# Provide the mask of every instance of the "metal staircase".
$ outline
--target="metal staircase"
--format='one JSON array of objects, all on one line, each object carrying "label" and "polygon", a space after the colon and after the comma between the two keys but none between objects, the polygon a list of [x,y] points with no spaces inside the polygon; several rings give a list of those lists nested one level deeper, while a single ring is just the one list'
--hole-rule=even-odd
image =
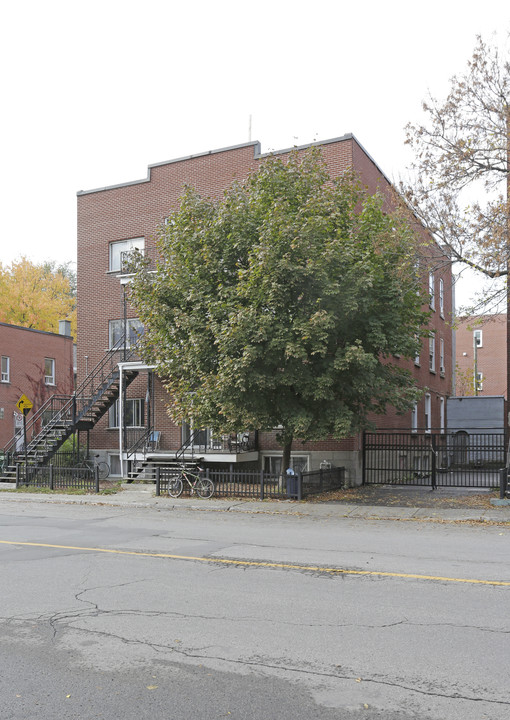
[{"label": "metal staircase", "polygon": [[[173,470],[178,471],[184,468],[195,470],[202,457],[195,457],[194,446],[196,440],[202,431],[197,428],[175,453],[164,455],[150,449],[149,439],[153,431],[153,427],[144,432],[130,448],[127,452],[127,459],[130,463],[130,470],[128,474],[130,481],[139,480],[154,481],[156,477],[156,468],[169,472]],[[185,459],[186,451],[190,452]]]},{"label": "metal staircase", "polygon": [[[27,460],[28,464],[47,464],[69,436],[77,430],[89,430],[99,421],[119,396],[120,380],[119,363],[119,350],[123,353],[122,361],[127,361],[135,355],[136,349],[132,348],[124,352],[124,337],[121,337],[114,347],[106,352],[104,356],[72,396],[51,396],[29,420],[26,427],[27,441],[26,450],[23,444],[23,438],[17,433],[5,448],[4,457],[9,459],[2,473],[2,479],[12,479],[16,471],[16,461]],[[124,382],[127,387],[139,373],[135,370],[124,370]]]}]

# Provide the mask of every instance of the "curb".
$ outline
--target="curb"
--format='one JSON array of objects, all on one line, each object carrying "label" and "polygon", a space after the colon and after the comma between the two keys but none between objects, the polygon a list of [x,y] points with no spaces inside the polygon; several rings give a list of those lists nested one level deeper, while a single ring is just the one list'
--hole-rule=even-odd
[{"label": "curb", "polygon": [[177,500],[156,497],[151,486],[142,489],[128,484],[120,494],[99,496],[94,495],[78,496],[29,493],[18,494],[1,492],[16,487],[6,483],[0,488],[0,498],[10,502],[36,502],[40,503],[103,506],[144,509],[153,508],[159,511],[186,510],[208,512],[234,512],[248,514],[267,514],[294,517],[311,517],[319,520],[348,519],[449,522],[510,523],[510,500],[491,500],[495,510],[439,509],[412,507],[331,503],[323,504],[292,501],[247,501],[199,500],[183,498]]}]

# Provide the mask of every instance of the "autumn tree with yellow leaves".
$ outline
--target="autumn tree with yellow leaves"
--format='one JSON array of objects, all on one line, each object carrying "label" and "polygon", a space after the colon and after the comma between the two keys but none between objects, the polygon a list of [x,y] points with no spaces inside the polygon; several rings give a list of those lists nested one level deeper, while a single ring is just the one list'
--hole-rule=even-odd
[{"label": "autumn tree with yellow leaves", "polygon": [[0,322],[51,332],[58,332],[59,321],[66,319],[71,321],[72,336],[76,339],[76,282],[74,272],[70,269],[69,264],[60,266],[53,262],[34,264],[24,256],[8,265],[0,264]]}]

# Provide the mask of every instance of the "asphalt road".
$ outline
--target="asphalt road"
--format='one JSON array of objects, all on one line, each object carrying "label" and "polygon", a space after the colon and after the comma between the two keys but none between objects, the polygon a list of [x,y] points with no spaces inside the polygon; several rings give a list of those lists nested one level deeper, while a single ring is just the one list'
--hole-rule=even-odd
[{"label": "asphalt road", "polygon": [[254,720],[323,718],[405,720],[500,720],[510,715],[510,576],[509,527],[248,514],[84,506],[7,503],[0,500],[0,703],[2,720],[114,719],[184,720],[188,718]]}]

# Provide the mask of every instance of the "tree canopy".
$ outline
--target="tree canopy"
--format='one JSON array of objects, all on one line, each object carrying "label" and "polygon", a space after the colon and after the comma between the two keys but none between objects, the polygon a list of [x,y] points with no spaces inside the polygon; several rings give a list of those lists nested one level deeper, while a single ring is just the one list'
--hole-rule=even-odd
[{"label": "tree canopy", "polygon": [[[425,124],[408,124],[407,129],[407,142],[414,151],[413,179],[403,184],[402,190],[416,215],[431,232],[439,245],[448,250],[452,261],[457,261],[480,272],[492,281],[507,275],[510,250],[509,222],[510,172],[510,63],[508,58],[501,57],[496,47],[489,46],[479,37],[466,73],[451,78],[450,92],[444,102],[431,97],[422,105],[427,118]],[[501,283],[490,283],[482,301],[495,303],[504,297],[505,286]]]},{"label": "tree canopy", "polygon": [[154,272],[141,257],[131,285],[132,300],[145,327],[143,354],[155,365],[171,397],[170,413],[176,421],[192,417],[196,427],[208,427],[221,431],[281,428],[278,439],[285,446],[284,463],[294,438],[315,440],[327,437],[344,438],[367,425],[369,413],[382,413],[389,404],[404,412],[416,401],[417,391],[410,373],[393,362],[394,356],[416,357],[426,313],[422,310],[424,299],[415,268],[417,240],[401,212],[388,210],[381,195],[368,196],[354,177],[348,174],[332,181],[319,152],[295,152],[285,161],[271,156],[243,183],[234,183],[219,202],[204,198],[188,187],[179,206],[161,229],[158,244],[160,258]]},{"label": "tree canopy", "polygon": [[53,332],[58,332],[59,320],[70,319],[72,334],[76,339],[76,284],[75,275],[68,265],[59,266],[55,263],[49,262],[38,264],[33,263],[25,257],[4,267],[0,262],[0,321],[24,327]]}]

